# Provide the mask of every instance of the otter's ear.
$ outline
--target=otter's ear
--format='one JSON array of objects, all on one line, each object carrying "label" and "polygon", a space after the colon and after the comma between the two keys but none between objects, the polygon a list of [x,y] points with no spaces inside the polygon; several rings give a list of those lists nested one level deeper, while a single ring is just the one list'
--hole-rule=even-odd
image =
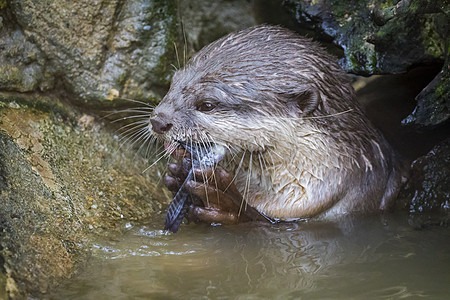
[{"label": "otter's ear", "polygon": [[300,114],[303,116],[307,115],[313,112],[317,108],[319,104],[321,99],[319,94],[317,91],[305,90],[301,92],[296,94],[290,95],[289,100],[290,103],[294,108],[295,109],[299,110]]}]

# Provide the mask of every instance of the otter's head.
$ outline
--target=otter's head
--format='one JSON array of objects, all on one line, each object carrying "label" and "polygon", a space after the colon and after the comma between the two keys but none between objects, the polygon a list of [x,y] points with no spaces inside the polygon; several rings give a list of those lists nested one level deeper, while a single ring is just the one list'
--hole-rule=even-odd
[{"label": "otter's head", "polygon": [[279,143],[280,131],[285,139],[298,133],[298,125],[307,120],[306,116],[333,113],[327,105],[327,84],[342,87],[342,94],[348,94],[348,83],[339,81],[341,71],[332,57],[310,40],[303,38],[288,30],[279,27],[259,26],[228,35],[205,47],[192,58],[185,67],[174,74],[170,90],[153,112],[150,121],[153,133],[167,144],[176,145],[179,141],[220,144],[233,151],[248,151],[263,152]]}]

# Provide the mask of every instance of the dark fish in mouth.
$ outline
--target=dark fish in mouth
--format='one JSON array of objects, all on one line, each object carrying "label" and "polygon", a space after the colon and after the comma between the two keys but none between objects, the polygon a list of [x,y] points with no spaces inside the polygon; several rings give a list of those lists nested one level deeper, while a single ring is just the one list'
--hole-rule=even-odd
[{"label": "dark fish in mouth", "polygon": [[188,144],[180,141],[180,145],[188,151],[191,155],[191,159],[192,165],[185,180],[184,181],[178,191],[169,205],[166,215],[164,229],[176,233],[189,207],[193,202],[192,197],[184,188],[187,182],[194,179],[193,170],[198,169],[208,168],[222,160],[225,154],[225,147],[218,145],[212,145]]}]

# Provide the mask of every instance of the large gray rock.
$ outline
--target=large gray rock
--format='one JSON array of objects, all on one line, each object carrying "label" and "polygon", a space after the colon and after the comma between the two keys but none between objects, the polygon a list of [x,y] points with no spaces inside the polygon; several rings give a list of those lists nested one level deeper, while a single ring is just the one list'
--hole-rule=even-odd
[{"label": "large gray rock", "polygon": [[107,236],[109,232],[123,230],[125,222],[140,222],[148,220],[161,208],[161,203],[168,200],[156,183],[160,178],[154,169],[141,173],[148,162],[127,147],[120,148],[117,139],[100,123],[90,116],[71,112],[54,98],[7,96],[0,93],[0,229],[1,269],[6,271],[0,278],[0,296],[5,289],[11,298],[23,298],[44,293],[65,279],[71,277],[85,262],[91,243],[98,235]]},{"label": "large gray rock", "polygon": [[2,30],[0,25],[0,90],[7,91],[30,92],[38,90],[43,91],[54,88],[52,70],[46,66],[46,60],[43,53],[32,43],[28,41],[21,30]]},{"label": "large gray rock", "polygon": [[446,45],[449,7],[445,5],[447,1],[433,0],[422,0],[382,1],[378,0],[342,2],[334,1],[317,1],[287,0],[285,4],[295,15],[299,23],[311,26],[332,38],[334,42],[343,48],[345,54],[340,64],[349,72],[366,75],[390,73],[404,73],[413,64],[429,62],[434,60],[443,61],[446,50]]},{"label": "large gray rock", "polygon": [[[87,102],[91,100],[102,101],[112,100],[120,96],[142,99],[159,99],[164,93],[171,74],[170,65],[174,51],[173,43],[178,37],[175,1],[114,0],[92,1],[54,1],[10,0],[6,8],[2,9],[2,14],[8,22],[3,21],[4,25],[0,37],[0,43],[9,51],[0,53],[0,60],[8,60],[9,80],[0,80],[0,88],[9,90],[26,91],[44,90],[53,87],[59,89],[63,87],[74,96]],[[19,65],[30,65],[34,67],[30,71]],[[12,36],[19,36],[20,40],[10,41]],[[18,83],[14,86],[14,76],[19,78]],[[18,71],[12,67],[19,64]],[[53,86],[52,81],[57,81],[58,85]],[[30,58],[31,51],[37,54]],[[45,79],[49,82],[38,85]],[[14,54],[9,48],[16,48]]]}]

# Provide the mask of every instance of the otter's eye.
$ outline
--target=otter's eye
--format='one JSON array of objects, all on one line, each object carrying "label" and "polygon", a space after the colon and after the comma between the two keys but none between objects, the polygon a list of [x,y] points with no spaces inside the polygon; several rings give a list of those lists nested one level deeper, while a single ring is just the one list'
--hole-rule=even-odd
[{"label": "otter's eye", "polygon": [[197,103],[196,109],[201,112],[209,112],[213,111],[216,107],[216,105],[210,102],[206,101],[203,101],[198,104]]}]

